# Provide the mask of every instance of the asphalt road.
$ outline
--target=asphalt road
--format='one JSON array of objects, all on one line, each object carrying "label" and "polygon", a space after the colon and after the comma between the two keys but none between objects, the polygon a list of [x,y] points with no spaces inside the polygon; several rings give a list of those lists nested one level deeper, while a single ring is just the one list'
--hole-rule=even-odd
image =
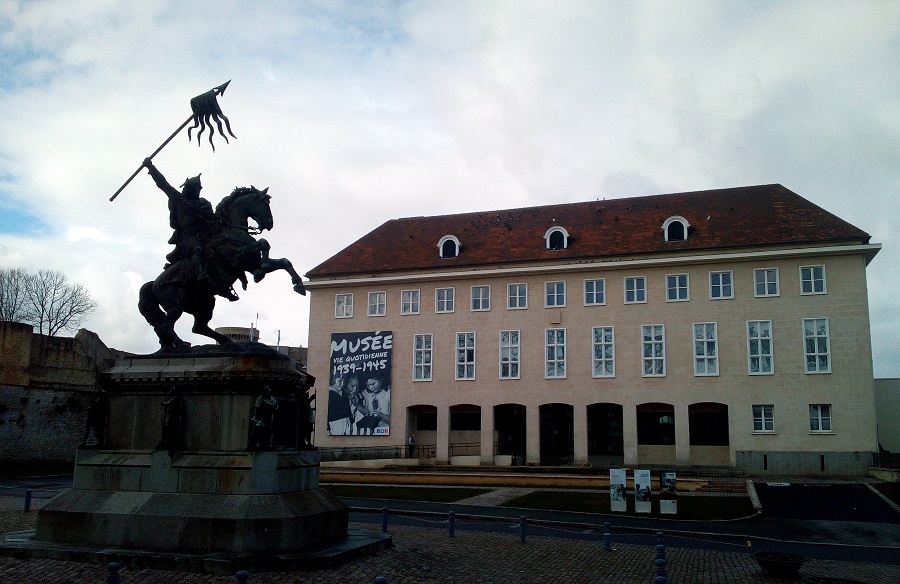
[{"label": "asphalt road", "polygon": [[765,513],[766,517],[785,519],[864,522],[871,523],[898,523],[900,517],[890,506],[863,484],[841,483],[785,483],[755,482],[754,485]]},{"label": "asphalt road", "polygon": [[67,477],[47,477],[19,479],[0,478],[0,496],[13,497],[20,497],[24,498],[27,490],[32,490],[32,499],[49,499],[63,490],[70,488],[72,485],[72,476]]}]

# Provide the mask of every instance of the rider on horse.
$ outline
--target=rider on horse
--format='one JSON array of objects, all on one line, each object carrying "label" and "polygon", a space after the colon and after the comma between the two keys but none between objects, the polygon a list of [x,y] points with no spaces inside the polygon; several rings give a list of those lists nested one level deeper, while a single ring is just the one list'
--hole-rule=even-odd
[{"label": "rider on horse", "polygon": [[[207,240],[216,228],[216,222],[211,204],[205,199],[199,196],[201,187],[200,175],[185,180],[181,192],[171,186],[148,157],[144,163],[155,183],[169,198],[170,225],[174,231],[168,243],[174,243],[177,247],[165,257],[172,265],[184,259],[189,260],[194,275],[198,281],[209,281],[206,262],[204,255]],[[230,286],[215,290],[216,294],[231,301],[237,301],[238,297]]]}]

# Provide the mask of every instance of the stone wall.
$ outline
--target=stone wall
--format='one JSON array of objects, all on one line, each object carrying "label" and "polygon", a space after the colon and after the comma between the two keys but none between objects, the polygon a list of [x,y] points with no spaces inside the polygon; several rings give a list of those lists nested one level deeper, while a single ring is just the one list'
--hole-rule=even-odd
[{"label": "stone wall", "polygon": [[82,439],[88,408],[97,391],[96,378],[99,371],[111,366],[115,352],[106,347],[95,333],[82,329],[74,337],[56,337],[34,334],[31,325],[0,321],[0,461],[52,460],[57,461],[73,461],[76,447]]}]

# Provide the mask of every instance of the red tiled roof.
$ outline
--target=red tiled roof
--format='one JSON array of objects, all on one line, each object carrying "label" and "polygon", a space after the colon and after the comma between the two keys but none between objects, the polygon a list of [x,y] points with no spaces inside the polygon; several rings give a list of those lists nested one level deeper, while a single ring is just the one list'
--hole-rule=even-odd
[{"label": "red tiled roof", "polygon": [[[870,235],[778,184],[764,185],[493,211],[426,217],[412,217],[388,221],[307,273],[310,278],[419,269],[452,268],[534,261],[554,261],[679,251],[721,250],[732,248],[823,243],[867,243]],[[690,225],[687,241],[665,242],[662,223],[671,216],[683,216]],[[562,250],[547,250],[542,236],[552,226],[562,226],[570,235],[568,247]],[[437,243],[444,235],[454,235],[461,241],[462,250],[457,258],[440,258]]]}]

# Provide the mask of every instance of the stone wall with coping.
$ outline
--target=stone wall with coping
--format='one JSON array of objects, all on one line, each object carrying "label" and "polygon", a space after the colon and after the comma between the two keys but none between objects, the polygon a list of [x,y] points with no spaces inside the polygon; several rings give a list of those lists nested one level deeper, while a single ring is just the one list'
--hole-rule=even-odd
[{"label": "stone wall with coping", "polygon": [[74,459],[76,448],[83,436],[88,408],[97,391],[96,378],[98,371],[111,365],[114,352],[107,348],[95,333],[82,329],[73,337],[56,337],[34,334],[32,325],[0,321],[0,461],[44,460],[69,461]]}]

